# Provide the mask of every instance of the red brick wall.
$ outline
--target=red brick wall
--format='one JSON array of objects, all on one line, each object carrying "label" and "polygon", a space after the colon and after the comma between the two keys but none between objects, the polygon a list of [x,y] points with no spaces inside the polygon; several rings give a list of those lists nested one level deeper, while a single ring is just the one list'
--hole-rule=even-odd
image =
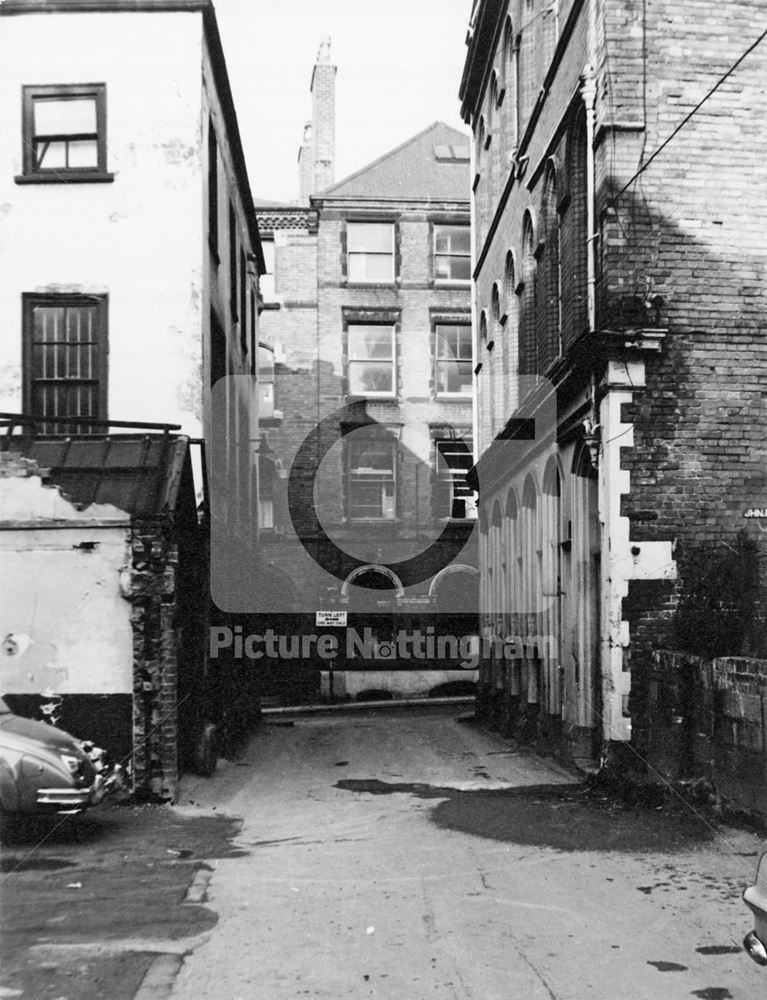
[{"label": "red brick wall", "polygon": [[[629,410],[635,422],[634,447],[625,451],[624,467],[631,471],[631,490],[623,509],[632,520],[632,538],[677,539],[676,555],[682,577],[676,592],[683,592],[689,561],[709,552],[713,563],[717,544],[732,544],[744,528],[761,544],[762,536],[742,515],[747,507],[764,505],[767,495],[764,423],[765,322],[767,293],[764,283],[765,159],[767,144],[762,124],[767,113],[767,49],[761,45],[732,75],[618,200],[607,227],[599,289],[601,323],[620,323],[626,299],[638,300],[639,307],[661,297],[660,320],[669,329],[662,354],[647,362],[647,387]],[[760,4],[751,0],[720,5],[701,1],[680,6],[670,2],[651,4],[646,25],[647,77],[645,112],[641,84],[641,4],[609,4],[607,23],[614,113],[646,124],[646,132],[606,136],[599,151],[601,203],[607,208],[609,187],[620,190],[756,37]],[[631,633],[634,659],[647,647],[673,640],[673,600],[660,585],[637,616]]]}]

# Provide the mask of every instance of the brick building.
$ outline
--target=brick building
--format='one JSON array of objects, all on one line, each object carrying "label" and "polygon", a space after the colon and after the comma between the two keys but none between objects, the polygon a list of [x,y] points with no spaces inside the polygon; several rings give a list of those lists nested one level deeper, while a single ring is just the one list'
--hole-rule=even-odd
[{"label": "brick building", "polygon": [[[350,697],[370,689],[419,694],[451,682],[474,679],[465,668],[476,634],[473,494],[462,478],[472,462],[469,167],[468,137],[438,122],[346,179],[333,184],[333,98],[335,70],[324,42],[312,76],[313,116],[299,154],[303,205],[257,205],[267,261],[274,261],[261,319],[265,382],[274,361],[274,410],[270,416],[262,407],[262,493],[270,490],[273,521],[263,536],[265,556],[292,582],[297,619],[279,615],[274,628],[304,634],[318,631],[316,612],[345,611],[348,625],[333,632],[338,655],[313,658],[313,664],[333,673],[333,695]],[[441,631],[456,637],[449,649],[436,641]]]},{"label": "brick building", "polygon": [[[33,474],[50,494],[40,508],[47,510],[63,483],[77,506],[94,506],[93,482],[109,481],[110,519],[127,573],[145,571],[142,588],[125,589],[113,560],[107,565],[86,545],[65,559],[46,552],[45,533],[25,530],[23,512],[3,504],[2,526],[16,535],[26,557],[14,583],[24,591],[3,599],[2,635],[27,635],[4,664],[4,694],[60,700],[64,722],[84,736],[112,742],[116,754],[144,753],[146,732],[170,744],[134,772],[136,781],[172,793],[178,770],[176,696],[185,683],[204,674],[208,544],[200,537],[176,560],[192,514],[203,490],[200,438],[209,444],[213,534],[252,548],[257,538],[257,397],[254,391],[260,242],[215,12],[210,0],[88,0],[9,0],[0,6],[0,200],[2,204],[0,315],[0,411],[25,413],[35,421],[15,422],[24,433],[4,448],[55,457]],[[93,640],[91,591],[71,605],[70,578],[82,579],[90,570],[105,613],[104,629],[115,636],[108,658]],[[62,503],[73,531],[85,531],[83,519]],[[160,480],[154,499],[143,488],[147,475]],[[29,429],[52,442],[52,452],[30,440]],[[116,422],[133,423],[133,430],[110,435]],[[52,650],[50,662],[33,664],[42,648]],[[91,527],[98,538],[99,512],[94,507]],[[72,482],[78,455],[83,482]],[[141,535],[155,556],[143,559]],[[39,565],[53,575],[42,586]],[[183,520],[173,505],[182,494]],[[30,524],[44,516],[28,511]]]},{"label": "brick building", "polygon": [[642,707],[654,647],[683,648],[713,656],[756,649],[754,589],[760,535],[756,515],[765,503],[764,384],[765,361],[765,141],[762,127],[767,107],[767,45],[761,43],[758,0],[732,0],[728,3],[613,0],[475,0],[461,88],[462,114],[474,133],[474,259],[481,547],[481,606],[485,631],[492,636],[518,635],[529,642],[489,643],[480,678],[481,710],[509,731],[562,739],[572,754],[589,758],[611,741],[642,741]]}]

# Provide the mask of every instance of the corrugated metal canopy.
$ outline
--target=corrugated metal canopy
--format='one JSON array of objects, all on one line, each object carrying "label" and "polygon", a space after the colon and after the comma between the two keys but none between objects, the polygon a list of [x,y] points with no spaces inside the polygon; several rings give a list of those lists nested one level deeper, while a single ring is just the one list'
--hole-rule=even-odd
[{"label": "corrugated metal canopy", "polygon": [[93,504],[111,504],[133,515],[146,516],[175,511],[182,502],[195,502],[191,466],[189,437],[161,434],[121,435],[83,435],[75,437],[40,437],[24,434],[0,435],[0,450],[16,452],[35,461],[43,472],[45,482],[59,487],[71,502],[83,509]]}]

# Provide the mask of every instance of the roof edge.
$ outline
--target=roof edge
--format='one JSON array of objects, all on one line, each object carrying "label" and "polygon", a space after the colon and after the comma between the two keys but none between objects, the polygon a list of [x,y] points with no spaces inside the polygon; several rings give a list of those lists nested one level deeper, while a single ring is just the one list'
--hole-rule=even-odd
[{"label": "roof edge", "polygon": [[27,14],[100,12],[127,13],[142,11],[201,11],[212,6],[212,0],[4,0],[0,0],[0,16]]},{"label": "roof edge", "polygon": [[0,0],[0,16],[61,13],[88,13],[97,12],[121,14],[141,12],[181,12],[202,13],[204,34],[208,45],[214,78],[221,102],[236,175],[240,184],[249,234],[253,247],[259,272],[263,273],[265,267],[255,211],[237,117],[222,44],[212,0],[4,0]]},{"label": "roof edge", "polygon": [[[429,125],[402,142],[397,146],[389,150],[329,187],[315,193],[311,198],[323,198],[327,196],[332,196],[332,192],[398,153],[403,149],[437,127],[444,127],[456,132],[459,131],[441,120],[436,120]],[[470,141],[470,136],[464,137]]]}]

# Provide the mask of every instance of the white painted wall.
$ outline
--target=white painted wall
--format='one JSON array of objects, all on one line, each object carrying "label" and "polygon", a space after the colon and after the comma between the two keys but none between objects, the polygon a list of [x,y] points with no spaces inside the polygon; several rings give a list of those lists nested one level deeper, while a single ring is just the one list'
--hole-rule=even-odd
[{"label": "white painted wall", "polygon": [[[54,487],[42,486],[39,476],[0,478],[0,560],[4,569],[0,577],[0,694],[130,694],[133,687],[133,646],[130,603],[121,594],[121,583],[130,561],[128,515],[112,507],[93,505],[85,512],[77,511]],[[9,527],[20,504],[31,527]],[[84,549],[76,547],[83,542],[96,544]]]},{"label": "white painted wall", "polygon": [[[4,18],[0,42],[0,264],[0,410],[21,409],[21,296],[23,292],[80,291],[109,294],[109,418],[181,423],[186,433],[201,433],[201,297],[203,258],[201,107],[202,27],[200,13],[80,13],[35,15]],[[107,83],[107,168],[116,175],[113,183],[15,184],[14,176],[22,171],[21,85],[96,82]]]}]

